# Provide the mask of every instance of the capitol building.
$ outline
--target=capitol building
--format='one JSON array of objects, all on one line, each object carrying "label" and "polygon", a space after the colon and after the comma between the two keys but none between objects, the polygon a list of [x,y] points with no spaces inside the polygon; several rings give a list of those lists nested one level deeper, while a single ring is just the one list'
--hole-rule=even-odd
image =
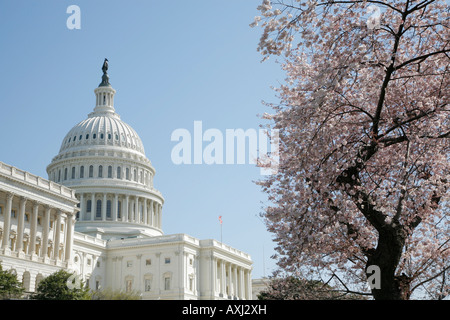
[{"label": "capitol building", "polygon": [[72,128],[62,140],[59,152],[47,167],[48,180],[0,161],[0,264],[4,270],[13,270],[27,292],[34,292],[39,282],[47,276],[61,269],[73,272],[92,290],[108,289],[140,293],[143,299],[234,299],[252,299],[251,258],[248,254],[213,239],[200,240],[187,234],[165,235],[162,229],[164,198],[154,185],[155,168],[146,156],[143,144],[135,130],[121,119],[114,106],[114,98],[116,91],[109,82],[107,59],[104,60],[102,81],[95,90],[95,107],[87,117]]}]

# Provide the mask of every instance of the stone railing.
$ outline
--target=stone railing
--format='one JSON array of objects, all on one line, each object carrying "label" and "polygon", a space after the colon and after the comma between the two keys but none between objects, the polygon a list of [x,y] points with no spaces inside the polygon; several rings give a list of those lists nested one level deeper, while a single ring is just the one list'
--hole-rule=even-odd
[{"label": "stone railing", "polygon": [[32,185],[61,195],[66,197],[75,198],[75,190],[66,187],[38,176],[4,163],[0,161],[0,174],[11,177],[19,181],[27,183]]}]

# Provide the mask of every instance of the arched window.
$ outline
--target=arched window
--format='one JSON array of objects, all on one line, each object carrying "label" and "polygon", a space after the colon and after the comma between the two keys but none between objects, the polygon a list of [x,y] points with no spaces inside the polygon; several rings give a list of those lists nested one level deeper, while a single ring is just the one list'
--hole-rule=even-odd
[{"label": "arched window", "polygon": [[119,167],[121,166],[117,167],[117,179],[121,179],[121,167]]},{"label": "arched window", "polygon": [[65,167],[64,174],[64,180],[67,180],[68,173],[68,169],[66,168]]},{"label": "arched window", "polygon": [[80,178],[84,178],[84,166],[81,166],[80,169]]},{"label": "arched window", "polygon": [[130,180],[130,172],[129,168],[126,168],[126,179],[129,180]]},{"label": "arched window", "polygon": [[72,167],[72,179],[75,179],[75,167]]},{"label": "arched window", "polygon": [[121,201],[118,201],[117,206],[117,218],[120,219],[121,219]]},{"label": "arched window", "polygon": [[91,200],[87,200],[86,212],[91,212],[92,205],[92,201]]},{"label": "arched window", "polygon": [[138,181],[137,171],[138,170],[134,169],[134,181],[138,182],[136,181]]},{"label": "arched window", "polygon": [[108,178],[112,178],[112,166],[108,166]]},{"label": "arched window", "polygon": [[97,200],[96,207],[96,218],[101,218],[102,205],[102,201],[101,200]]},{"label": "arched window", "polygon": [[111,200],[107,200],[106,214],[106,218],[111,219],[111,214],[112,210],[111,207]]},{"label": "arched window", "polygon": [[92,178],[93,176],[93,166],[92,164],[89,168],[89,178]]},{"label": "arched window", "polygon": [[98,169],[98,177],[101,178],[103,177],[103,172],[102,174],[103,168],[103,167],[101,164]]},{"label": "arched window", "polygon": [[61,180],[61,170],[59,170],[58,173],[58,182],[62,181]]}]

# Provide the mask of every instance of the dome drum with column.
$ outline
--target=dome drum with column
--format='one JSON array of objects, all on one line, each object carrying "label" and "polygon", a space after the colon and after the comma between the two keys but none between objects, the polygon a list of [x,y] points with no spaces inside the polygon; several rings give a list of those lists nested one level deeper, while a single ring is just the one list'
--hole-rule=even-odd
[{"label": "dome drum with column", "polygon": [[47,168],[49,179],[74,189],[78,198],[80,210],[77,217],[76,230],[85,233],[101,237],[105,239],[132,237],[158,236],[163,234],[161,227],[161,213],[164,199],[161,193],[153,187],[153,181],[155,170],[146,156],[142,141],[134,129],[120,119],[114,108],[114,96],[116,92],[106,79],[94,90],[96,97],[96,105],[92,113],[88,114],[88,118],[75,125],[64,138],[58,155],[53,158],[51,163]]}]

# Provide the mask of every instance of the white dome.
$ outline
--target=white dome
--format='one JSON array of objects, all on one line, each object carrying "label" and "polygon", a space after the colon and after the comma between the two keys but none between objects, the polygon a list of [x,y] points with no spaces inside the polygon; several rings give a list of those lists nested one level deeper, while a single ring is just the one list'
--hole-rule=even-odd
[{"label": "white dome", "polygon": [[122,148],[128,151],[140,153],[142,156],[146,156],[143,144],[140,138],[134,129],[126,123],[120,120],[120,118],[117,114],[92,112],[88,118],[82,121],[72,128],[65,137],[60,148],[60,153],[64,153],[68,152],[77,151],[91,147],[111,147],[117,149]]}]

